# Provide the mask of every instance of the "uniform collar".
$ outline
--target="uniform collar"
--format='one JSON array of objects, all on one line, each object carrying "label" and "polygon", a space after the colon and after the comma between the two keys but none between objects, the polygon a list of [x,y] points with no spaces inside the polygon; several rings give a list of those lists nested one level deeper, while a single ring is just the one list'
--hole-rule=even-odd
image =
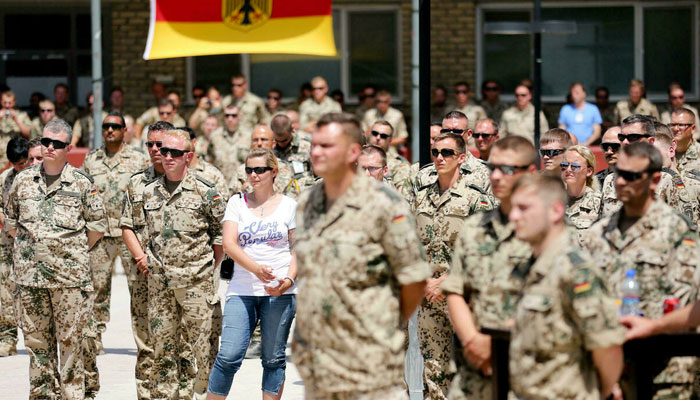
[{"label": "uniform collar", "polygon": [[508,217],[501,212],[500,207],[496,207],[493,209],[483,213],[481,220],[479,222],[479,226],[484,228],[490,230],[499,242],[502,242],[514,236],[514,226],[508,219]]},{"label": "uniform collar", "polygon": [[644,215],[631,226],[623,233],[619,229],[619,223],[624,211],[624,207],[612,215],[607,225],[605,226],[603,234],[614,247],[621,249],[627,246],[627,245],[643,235],[647,231],[652,230],[658,227],[658,221],[657,216],[661,213],[663,206],[662,201],[656,200],[650,206]]},{"label": "uniform collar", "polygon": [[[318,230],[318,234],[334,222],[341,218],[348,208],[359,210],[366,202],[366,195],[371,189],[371,181],[364,174],[356,174],[346,192],[339,197],[332,205],[329,209],[326,209],[326,197],[323,184],[317,185],[313,188],[309,197],[310,201],[305,210],[305,228]],[[311,216],[317,221],[310,220],[307,215],[310,210],[313,215]]]},{"label": "uniform collar", "polygon": [[165,178],[166,180],[166,174],[161,175],[158,179],[158,189],[163,196],[167,199],[173,198],[178,194],[184,191],[193,191],[196,184],[194,180],[194,175],[189,167],[181,183],[175,190],[171,195],[166,188]]},{"label": "uniform collar", "polygon": [[[565,253],[566,248],[570,245],[572,238],[570,237],[571,233],[570,228],[565,228],[561,235],[543,251],[532,266],[527,280],[536,279],[548,275],[557,265],[555,264],[556,258]],[[536,273],[539,276],[535,276]]]}]

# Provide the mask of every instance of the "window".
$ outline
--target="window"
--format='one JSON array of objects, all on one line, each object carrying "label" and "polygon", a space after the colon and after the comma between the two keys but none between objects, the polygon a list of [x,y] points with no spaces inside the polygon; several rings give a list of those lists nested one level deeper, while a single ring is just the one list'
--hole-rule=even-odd
[{"label": "window", "polygon": [[[697,99],[698,93],[697,61],[694,51],[698,42],[696,19],[698,3],[679,1],[662,3],[631,2],[613,3],[609,6],[583,6],[579,3],[545,3],[542,10],[542,20],[574,21],[578,29],[573,34],[542,34],[542,94],[545,101],[564,101],[571,83],[578,81],[583,82],[592,98],[596,86],[607,86],[615,100],[627,97],[629,81],[637,76],[644,80],[649,98],[658,101],[667,99],[667,85],[674,80],[680,82],[690,99]],[[531,77],[532,59],[532,35],[500,35],[482,33],[478,39],[477,84],[486,79],[495,79],[502,83],[505,94],[511,94],[515,86],[522,78]],[[480,31],[485,23],[510,21],[515,22],[531,21],[531,6],[489,4],[479,6]],[[671,57],[675,62],[668,62]]]},{"label": "window", "polygon": [[381,82],[398,100],[402,96],[400,56],[400,17],[399,8],[394,6],[361,7],[352,6],[340,6],[333,9],[333,27],[337,53],[336,57],[323,57],[304,55],[272,54],[261,54],[195,57],[188,72],[190,83],[220,86],[225,86],[222,93],[226,94],[230,92],[229,81],[230,75],[240,71],[249,77],[250,90],[264,97],[271,88],[281,89],[286,100],[291,101],[298,96],[300,85],[318,75],[322,76],[327,80],[330,90],[339,89],[343,91],[348,102],[356,101],[356,94],[365,84]]}]

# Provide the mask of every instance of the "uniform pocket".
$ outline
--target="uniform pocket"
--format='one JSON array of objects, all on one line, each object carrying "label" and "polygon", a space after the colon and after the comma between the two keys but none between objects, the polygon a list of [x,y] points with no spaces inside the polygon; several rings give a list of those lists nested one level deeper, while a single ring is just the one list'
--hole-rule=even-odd
[{"label": "uniform pocket", "polygon": [[194,232],[199,231],[202,227],[202,221],[200,221],[202,217],[201,210],[202,204],[201,200],[191,200],[187,202],[183,201],[176,205],[176,214],[172,217],[174,230],[182,232]]},{"label": "uniform pocket", "polygon": [[155,234],[162,232],[163,228],[163,216],[161,212],[162,205],[163,205],[161,201],[150,200],[145,202],[143,207],[144,213],[144,219],[147,223],[151,232]]},{"label": "uniform pocket", "polygon": [[79,197],[63,195],[56,195],[54,198],[54,222],[56,226],[71,230],[77,230],[81,228],[84,222],[81,217],[81,203]]}]

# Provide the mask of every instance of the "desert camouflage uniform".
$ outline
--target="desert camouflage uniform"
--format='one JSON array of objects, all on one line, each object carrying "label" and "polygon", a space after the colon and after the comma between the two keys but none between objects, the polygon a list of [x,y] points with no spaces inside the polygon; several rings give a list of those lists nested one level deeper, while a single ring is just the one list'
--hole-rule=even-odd
[{"label": "desert camouflage uniform", "polygon": [[491,105],[487,100],[483,100],[479,103],[486,113],[487,117],[492,119],[495,121],[500,121],[503,113],[507,108],[509,108],[507,103],[500,101],[493,105]]},{"label": "desert camouflage uniform", "polygon": [[189,168],[196,175],[214,185],[215,188],[225,201],[227,201],[231,194],[224,176],[218,168],[211,164],[203,160],[199,160],[198,164]]},{"label": "desert camouflage uniform", "polygon": [[679,173],[683,174],[686,170],[693,169],[700,170],[700,144],[693,139],[692,142],[688,148],[685,153],[680,153],[676,152],[676,166]]},{"label": "desert camouflage uniform", "polygon": [[361,122],[363,131],[367,131],[377,120],[384,120],[390,123],[393,128],[394,132],[392,137],[402,139],[408,138],[408,132],[405,120],[402,112],[393,107],[389,107],[386,113],[382,115],[377,108],[373,108],[366,111],[362,118]]},{"label": "desert camouflage uniform", "polygon": [[[17,123],[13,120],[11,116],[6,117],[3,113],[0,117],[0,169],[4,168],[8,163],[9,161],[6,154],[7,143],[14,137],[21,136],[20,129]],[[24,112],[17,109],[13,109],[22,124],[26,126],[31,126],[31,120],[26,112]]]},{"label": "desert camouflage uniform", "polygon": [[66,102],[66,104],[61,109],[56,103],[55,106],[56,116],[66,121],[69,125],[73,125],[79,118],[80,113],[77,107],[73,106],[70,102]]},{"label": "desert camouflage uniform", "polygon": [[195,152],[198,158],[205,161],[210,162],[211,160],[210,156],[208,152],[210,143],[209,139],[206,136],[202,135],[197,138],[195,149]]},{"label": "desert camouflage uniform", "polygon": [[395,186],[396,189],[408,202],[413,198],[413,188],[411,175],[411,165],[405,158],[397,154],[395,155],[387,155],[387,164],[389,171],[388,176]]},{"label": "desert camouflage uniform", "polygon": [[[592,254],[595,260],[603,269],[612,295],[618,299],[622,299],[622,285],[627,269],[635,269],[641,289],[640,300],[640,308],[645,317],[658,318],[663,315],[663,301],[667,298],[678,298],[682,307],[696,300],[700,278],[700,268],[697,263],[700,258],[700,242],[690,223],[669,206],[657,200],[648,209],[645,214],[622,234],[618,227],[622,212],[617,212],[595,224],[584,236],[586,249]],[[678,357],[670,360],[668,367],[654,379],[654,384],[661,384],[655,398],[661,399],[690,398],[694,373],[695,357]]]},{"label": "desert camouflage uniform", "polygon": [[595,191],[590,187],[586,186],[583,196],[576,199],[570,199],[569,203],[566,210],[566,214],[567,222],[576,229],[579,244],[583,246],[581,240],[585,231],[591,227],[601,217],[602,209],[602,196],[601,192]]},{"label": "desert camouflage uniform", "polygon": [[342,110],[341,105],[328,96],[325,96],[321,103],[317,103],[313,98],[308,98],[301,103],[299,108],[300,122],[300,130],[305,131],[311,122],[317,122],[323,114],[334,112],[341,112]]},{"label": "desert camouflage uniform", "polygon": [[[486,192],[491,196],[490,170],[469,152],[467,152],[465,162],[460,165],[460,174],[466,179],[466,183],[476,186]],[[433,162],[420,168],[415,176],[413,184],[413,198],[416,194],[423,187],[437,181],[437,171]]]},{"label": "desert camouflage uniform", "polygon": [[91,319],[93,286],[89,262],[87,231],[104,232],[106,228],[102,199],[89,175],[66,163],[58,179],[47,189],[42,165],[28,168],[17,175],[11,189],[6,206],[6,230],[16,229],[13,258],[14,265],[13,280],[17,286],[15,290],[15,308],[30,358],[30,398],[53,398],[57,391],[55,371],[60,370],[60,389],[63,399],[82,399],[86,396],[84,368],[82,354],[86,331],[95,329],[87,326]]},{"label": "desert camouflage uniform", "polygon": [[509,364],[511,389],[518,398],[567,399],[600,399],[598,376],[589,354],[595,349],[619,345],[624,342],[625,328],[619,323],[617,307],[607,288],[604,276],[587,253],[581,250],[575,242],[575,234],[571,228],[567,228],[564,233],[548,246],[529,269],[515,312],[515,323],[511,336]]},{"label": "desert camouflage uniform", "polygon": [[617,102],[614,111],[614,125],[620,125],[624,119],[634,114],[639,114],[653,117],[659,120],[660,116],[656,106],[643,97],[635,107],[629,100],[622,100]]},{"label": "desert camouflage uniform", "polygon": [[[517,136],[524,137],[534,144],[534,106],[531,104],[522,111],[517,106],[513,106],[505,110],[502,115],[499,123],[500,137]],[[544,134],[549,128],[547,120],[543,112],[540,110],[540,135]]]},{"label": "desert camouflage uniform", "polygon": [[[40,117],[35,117],[31,122],[31,127],[29,140],[41,137],[43,133],[43,129],[45,125],[41,119]],[[59,117],[55,116],[51,120],[58,118]]]},{"label": "desert camouflage uniform", "polygon": [[110,303],[113,266],[118,256],[124,265],[129,257],[129,253],[122,239],[122,233],[119,221],[121,214],[124,195],[130,176],[148,166],[147,156],[127,145],[123,145],[119,151],[112,155],[108,155],[104,146],[88,153],[83,164],[83,170],[92,176],[99,193],[102,197],[106,215],[107,229],[104,236],[90,252],[90,263],[95,291],[94,312],[98,327],[99,336],[106,330],[106,325],[110,318]]},{"label": "desert camouflage uniform", "polygon": [[467,116],[469,124],[468,127],[470,129],[474,129],[477,121],[482,119],[487,118],[486,110],[479,105],[472,104],[468,104],[463,107],[456,107],[455,110],[463,113]]},{"label": "desert camouflage uniform", "polygon": [[196,383],[207,380],[213,362],[210,338],[212,334],[212,322],[214,310],[219,301],[214,276],[215,267],[212,246],[222,244],[221,225],[226,203],[212,184],[196,176],[188,170],[181,183],[171,194],[166,188],[164,175],[147,184],[144,190],[143,208],[150,240],[145,250],[149,260],[148,295],[149,304],[148,314],[154,353],[154,362],[150,373],[151,399],[177,397],[182,373],[175,366],[179,362],[178,345],[181,334],[183,342],[191,344],[197,366]]},{"label": "desert camouflage uniform", "polygon": [[291,175],[288,179],[284,176],[278,175],[277,181],[281,181],[284,185],[284,190],[280,192],[296,200],[297,200],[302,191],[312,186],[316,183],[316,178],[312,170],[310,155],[311,146],[309,141],[295,135],[291,142],[286,148],[282,149],[276,145],[273,149],[275,155],[279,161],[285,163]]},{"label": "desert camouflage uniform", "polygon": [[[12,265],[12,252],[14,239],[6,231],[4,226],[2,232],[0,232],[0,347],[9,346],[9,349],[16,349],[18,338],[17,323],[13,307],[14,302],[13,297],[15,286],[11,279]],[[11,186],[18,173],[11,167],[0,174],[0,187],[2,198],[0,205],[0,213],[5,214],[4,207],[7,201]]]},{"label": "desert camouflage uniform", "polygon": [[[136,123],[140,124],[143,128],[144,126],[141,137],[147,138],[148,126],[156,122],[161,120],[159,115],[157,106],[153,106],[145,111],[136,121]],[[173,118],[172,126],[178,127],[187,126],[187,123],[177,112]]]},{"label": "desert camouflage uniform", "polygon": [[265,106],[265,102],[258,96],[248,91],[247,90],[243,97],[237,99],[232,95],[225,96],[222,101],[222,107],[225,108],[232,104],[238,107],[240,124],[239,128],[245,135],[250,136],[256,125],[265,121],[270,117]]},{"label": "desert camouflage uniform", "polygon": [[[488,195],[479,188],[468,184],[462,175],[448,190],[441,194],[438,181],[420,189],[417,194],[413,205],[418,233],[422,243],[426,249],[427,259],[432,269],[432,278],[437,279],[448,273],[456,238],[467,217],[481,211],[487,211],[493,208]],[[452,341],[452,327],[447,314],[446,302],[434,303],[424,299],[419,310],[418,319],[418,337],[424,361],[424,394],[431,399],[446,399],[452,376],[448,371]]]},{"label": "desert camouflage uniform", "polygon": [[225,126],[219,128],[211,133],[209,143],[208,154],[212,164],[218,168],[223,174],[227,182],[230,182],[236,178],[236,172],[239,166],[245,163],[245,159],[251,148],[251,138],[250,134],[245,134],[239,129],[234,132],[228,132]]},{"label": "desert camouflage uniform", "polygon": [[[598,188],[603,188],[603,186],[605,182],[606,177],[614,172],[613,170],[613,166],[609,166],[609,167],[598,172],[594,174],[594,179],[596,179],[597,180],[599,184]],[[602,190],[601,193],[602,195]]]},{"label": "desert camouflage uniform", "polygon": [[409,207],[398,194],[380,182],[358,174],[345,193],[326,210],[326,199],[322,184],[318,184],[302,194],[297,208],[296,251],[298,266],[297,322],[292,346],[293,358],[309,393],[320,399],[386,399],[386,393],[403,384],[405,355],[399,293],[401,286],[424,281],[431,276]]},{"label": "desert camouflage uniform", "polygon": [[[73,127],[72,138],[80,138],[76,145],[78,147],[94,148],[94,134],[101,134],[101,126],[95,133],[94,126],[94,122],[92,113],[84,116],[74,123]],[[106,111],[102,111],[101,115],[101,119],[104,120],[108,114]]]},{"label": "desert camouflage uniform", "polygon": [[[670,105],[660,113],[660,121],[665,124],[670,125],[673,109]],[[700,114],[698,113],[698,109],[692,106],[684,103],[681,107],[691,110],[695,116],[695,123],[696,127],[700,127]],[[696,133],[697,136],[697,130]]]},{"label": "desert camouflage uniform", "polygon": [[[531,258],[530,246],[516,238],[513,226],[498,208],[491,211],[470,216],[465,222],[458,235],[452,260],[450,273],[443,283],[441,288],[448,294],[452,293],[464,296],[472,314],[476,328],[506,329],[505,324],[514,317],[516,300],[518,299]],[[455,375],[449,393],[450,400],[488,400],[492,399],[491,380],[483,375],[478,369],[467,362],[463,354],[463,350],[457,340],[450,364],[449,371]]]}]

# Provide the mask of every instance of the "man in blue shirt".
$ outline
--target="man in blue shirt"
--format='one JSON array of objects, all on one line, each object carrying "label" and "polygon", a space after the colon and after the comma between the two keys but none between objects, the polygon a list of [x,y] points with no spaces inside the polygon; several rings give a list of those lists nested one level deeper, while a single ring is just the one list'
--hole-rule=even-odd
[{"label": "man in blue shirt", "polygon": [[598,108],[593,104],[586,102],[586,92],[583,86],[579,81],[570,86],[570,91],[572,103],[564,105],[561,110],[558,121],[559,128],[564,129],[575,135],[579,143],[589,146],[600,138],[602,119]]}]

